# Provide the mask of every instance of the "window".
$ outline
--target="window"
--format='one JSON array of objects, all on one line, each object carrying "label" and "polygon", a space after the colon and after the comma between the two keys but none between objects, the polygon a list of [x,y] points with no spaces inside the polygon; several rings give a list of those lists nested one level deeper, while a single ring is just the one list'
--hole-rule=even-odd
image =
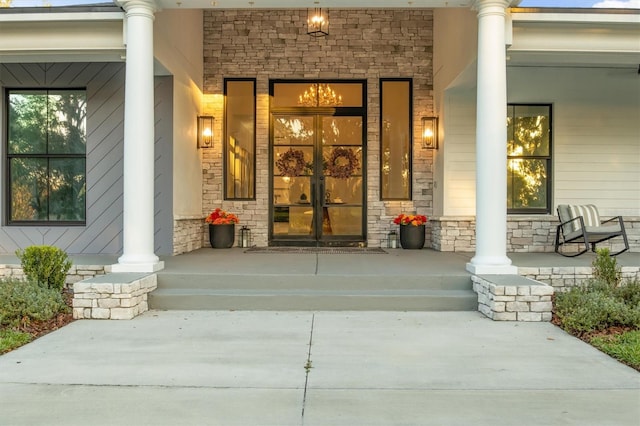
[{"label": "window", "polygon": [[551,202],[550,198],[551,148],[551,105],[508,105],[507,166],[507,207],[509,213],[550,213]]},{"label": "window", "polygon": [[225,79],[224,85],[225,95],[225,199],[255,199],[255,122],[256,102],[255,79]]},{"label": "window", "polygon": [[81,89],[57,90],[7,90],[7,183],[7,223],[12,224],[85,224],[86,217],[86,91]]},{"label": "window", "polygon": [[408,79],[381,79],[380,83],[381,91],[381,164],[381,199],[386,200],[410,200],[412,175],[411,170],[412,154],[412,81]]}]

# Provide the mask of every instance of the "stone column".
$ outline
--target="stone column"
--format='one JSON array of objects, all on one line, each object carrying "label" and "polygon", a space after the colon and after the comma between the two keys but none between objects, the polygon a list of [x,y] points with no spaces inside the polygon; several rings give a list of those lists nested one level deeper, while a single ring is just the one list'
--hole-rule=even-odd
[{"label": "stone column", "polygon": [[506,204],[507,179],[506,118],[507,116],[505,18],[509,0],[475,0],[474,5],[478,12],[477,108],[476,137],[476,254],[467,265],[467,270],[475,274],[517,274],[517,268],[511,265],[511,261],[506,254],[506,229],[507,225]]},{"label": "stone column", "polygon": [[156,7],[153,0],[120,0],[119,4],[126,10],[126,69],[124,135],[124,179],[123,244],[123,254],[112,268],[112,272],[152,272],[163,269],[164,265],[154,253],[154,84],[153,61],[153,24]]}]

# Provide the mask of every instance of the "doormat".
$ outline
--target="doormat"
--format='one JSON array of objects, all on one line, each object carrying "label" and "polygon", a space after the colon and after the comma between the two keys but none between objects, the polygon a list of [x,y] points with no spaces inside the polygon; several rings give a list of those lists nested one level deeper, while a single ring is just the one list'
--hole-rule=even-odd
[{"label": "doormat", "polygon": [[369,247],[359,248],[361,247],[253,247],[246,250],[245,253],[281,253],[316,254],[386,254],[388,253],[381,248]]}]

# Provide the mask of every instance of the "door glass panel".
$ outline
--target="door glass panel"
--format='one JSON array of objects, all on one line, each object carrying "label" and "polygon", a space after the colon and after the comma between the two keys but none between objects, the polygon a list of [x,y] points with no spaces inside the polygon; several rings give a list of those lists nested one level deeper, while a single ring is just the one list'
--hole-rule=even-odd
[{"label": "door glass panel", "polygon": [[273,143],[276,145],[313,145],[314,141],[314,129],[313,125],[314,121],[314,117],[304,116],[298,117],[279,117],[274,120],[274,129]]}]

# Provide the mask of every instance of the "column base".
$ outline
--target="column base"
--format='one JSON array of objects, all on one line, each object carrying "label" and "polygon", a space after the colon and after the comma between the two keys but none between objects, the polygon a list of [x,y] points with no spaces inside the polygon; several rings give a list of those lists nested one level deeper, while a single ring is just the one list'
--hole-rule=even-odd
[{"label": "column base", "polygon": [[128,262],[120,257],[119,263],[111,265],[111,272],[135,272],[150,273],[158,271],[164,269],[164,261],[160,261],[158,260],[154,261],[140,262]]},{"label": "column base", "polygon": [[493,257],[473,257],[470,262],[466,264],[466,270],[475,275],[504,275],[506,274],[517,275],[518,271],[517,266],[512,265],[511,261],[507,256]]}]

